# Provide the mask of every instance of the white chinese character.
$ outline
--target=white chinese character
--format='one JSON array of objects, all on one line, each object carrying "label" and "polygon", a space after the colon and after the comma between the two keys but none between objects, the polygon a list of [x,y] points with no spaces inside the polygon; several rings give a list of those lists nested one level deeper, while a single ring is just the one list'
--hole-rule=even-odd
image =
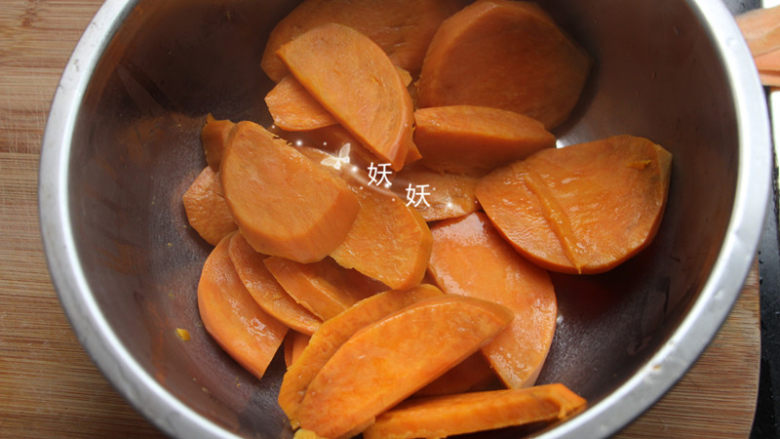
[{"label": "white chinese character", "polygon": [[370,179],[368,183],[369,185],[374,184],[378,187],[384,183],[386,188],[390,188],[392,184],[388,178],[388,177],[393,171],[389,169],[390,163],[385,163],[379,164],[375,166],[373,162],[371,162],[368,168],[368,175]]},{"label": "white chinese character", "polygon": [[430,206],[425,197],[432,194],[426,190],[430,186],[427,184],[419,184],[414,186],[410,182],[406,189],[407,206],[412,205],[417,208],[423,202],[427,207],[431,207]]}]

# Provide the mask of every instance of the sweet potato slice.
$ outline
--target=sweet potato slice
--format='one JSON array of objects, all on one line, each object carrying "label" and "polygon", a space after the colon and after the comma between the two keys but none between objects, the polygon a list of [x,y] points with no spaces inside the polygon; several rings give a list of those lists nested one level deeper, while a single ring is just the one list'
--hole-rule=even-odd
[{"label": "sweet potato slice", "polygon": [[414,112],[416,125],[414,139],[423,156],[421,163],[428,168],[445,172],[479,175],[483,175],[496,167],[524,158],[541,149],[553,147],[555,143],[555,137],[545,129],[541,122],[526,116],[510,111],[495,108],[467,105],[454,105],[452,106],[422,108]]},{"label": "sweet potato slice", "polygon": [[539,422],[561,421],[585,409],[585,400],[561,384],[556,383],[522,389],[516,389],[469,393],[439,397],[410,400],[379,416],[374,424],[362,433],[365,439],[437,438]]},{"label": "sweet potato slice", "polygon": [[552,129],[566,119],[578,100],[584,85],[591,63],[590,57],[560,30],[548,15],[533,3],[505,0],[480,0],[466,7],[443,22],[431,42],[424,61],[417,89],[419,107],[426,107],[467,104],[501,108],[529,116],[542,122],[547,129]]},{"label": "sweet potato slice", "polygon": [[221,159],[225,148],[228,142],[229,135],[235,125],[231,120],[217,120],[209,113],[207,116],[204,126],[201,131],[201,141],[204,151],[207,163],[215,172],[219,171]]},{"label": "sweet potato slice", "polygon": [[233,232],[237,228],[232,215],[225,200],[219,178],[212,168],[207,165],[201,172],[182,196],[182,200],[186,215],[189,223],[203,239],[212,245],[216,245],[223,237]]},{"label": "sweet potato slice", "polygon": [[489,302],[459,296],[443,296],[417,302],[357,332],[336,351],[310,383],[297,413],[301,426],[325,437],[339,437],[366,427],[378,415],[436,378],[484,345],[511,321],[513,315],[502,306]]},{"label": "sweet potato slice", "polygon": [[771,71],[759,72],[759,76],[761,81],[763,85],[771,87],[780,87],[780,70],[776,71]]},{"label": "sweet potato slice", "polygon": [[258,378],[262,378],[267,368],[282,342],[287,331],[287,327],[263,311],[244,287],[230,260],[228,247],[232,236],[228,235],[219,242],[208,257],[204,265],[198,286],[198,304],[199,312],[205,328],[223,349],[242,366]]},{"label": "sweet potato slice", "polygon": [[439,286],[447,293],[467,296],[492,301],[505,306],[513,312],[515,317],[507,330],[500,334],[482,350],[495,371],[508,387],[515,388],[530,386],[534,383],[544,363],[554,335],[557,315],[557,304],[554,289],[548,273],[522,258],[495,230],[486,216],[479,211],[465,217],[436,224],[432,229],[434,242],[430,265],[430,271]]},{"label": "sweet potato slice", "polygon": [[385,289],[383,285],[368,278],[355,271],[343,268],[329,258],[313,263],[303,264],[277,257],[265,258],[264,263],[267,269],[285,290],[291,296],[301,305],[323,320],[328,320],[351,306],[358,301]]},{"label": "sweet potato slice", "polygon": [[284,341],[284,351],[285,365],[289,368],[299,357],[309,342],[310,336],[308,335],[293,331],[289,331]]},{"label": "sweet potato slice", "polygon": [[263,261],[267,256],[255,252],[239,232],[232,236],[229,247],[229,255],[239,277],[246,288],[261,308],[292,329],[301,333],[311,335],[319,326],[321,322],[318,318],[291,298],[264,265]]},{"label": "sweet potato slice", "polygon": [[484,210],[502,234],[525,256],[537,264],[550,270],[568,273],[600,273],[613,268],[637,253],[651,242],[661,222],[668,190],[672,154],[647,139],[630,136],[618,136],[605,139],[558,149],[543,150],[524,160],[496,170],[481,179],[477,187],[476,194]]},{"label": "sweet potato slice", "polygon": [[325,108],[320,105],[301,85],[294,77],[288,75],[281,80],[265,97],[266,104],[275,124],[282,129],[290,131],[307,131],[334,125],[338,123]]},{"label": "sweet potato slice", "polygon": [[351,27],[368,36],[386,52],[394,63],[415,74],[419,71],[425,52],[434,33],[444,19],[462,7],[465,2],[461,0],[372,0],[356,2],[351,0],[306,0],[277,24],[269,37],[260,66],[272,80],[279,81],[287,72],[286,66],[274,55],[277,49],[306,31],[327,23],[338,23]]},{"label": "sweet potato slice", "polygon": [[753,56],[756,57],[768,52],[780,49],[780,6],[776,6],[771,8],[763,8],[755,9],[739,15],[735,19],[750,49]]},{"label": "sweet potato slice", "polygon": [[423,284],[409,290],[393,290],[377,294],[361,301],[337,316],[325,322],[312,337],[300,357],[301,361],[294,363],[284,375],[279,392],[278,402],[287,415],[294,427],[298,426],[297,410],[311,381],[330,358],[351,336],[364,327],[421,300],[443,295],[439,289],[430,285]]},{"label": "sweet potato slice", "polygon": [[454,394],[477,390],[484,390],[489,386],[496,382],[497,378],[483,354],[479,352],[472,355],[423,388],[418,391],[414,396],[433,396]]},{"label": "sweet potato slice", "polygon": [[331,257],[343,267],[355,269],[363,274],[379,281],[393,289],[405,289],[420,283],[425,273],[431,250],[432,240],[430,229],[418,211],[397,196],[367,187],[350,184],[360,203],[360,210],[352,228],[342,243],[331,253]]},{"label": "sweet potato slice", "polygon": [[307,158],[260,126],[251,122],[239,122],[235,128],[221,164],[221,179],[227,203],[242,234],[254,249],[260,253],[283,257],[303,263],[319,261],[329,254],[341,243],[354,222],[359,206],[356,198],[343,181]]},{"label": "sweet potato slice", "polygon": [[760,73],[770,71],[780,71],[780,48],[777,49],[758,56],[754,57],[754,61],[756,66]]},{"label": "sweet potato slice", "polygon": [[393,64],[381,48],[361,33],[344,25],[329,23],[310,30],[280,47],[277,53],[303,87],[346,129],[379,157],[392,164],[393,169],[400,170],[404,165],[408,151],[412,148],[413,110],[411,98],[407,89]]},{"label": "sweet potato slice", "polygon": [[398,194],[401,199],[405,199],[406,195],[405,191],[410,183],[414,186],[424,184],[429,185],[428,191],[430,195],[426,197],[427,204],[421,203],[415,207],[427,222],[463,216],[479,209],[479,205],[476,198],[475,191],[478,178],[466,175],[436,172],[416,164],[405,168],[397,174],[393,182],[393,191]]}]

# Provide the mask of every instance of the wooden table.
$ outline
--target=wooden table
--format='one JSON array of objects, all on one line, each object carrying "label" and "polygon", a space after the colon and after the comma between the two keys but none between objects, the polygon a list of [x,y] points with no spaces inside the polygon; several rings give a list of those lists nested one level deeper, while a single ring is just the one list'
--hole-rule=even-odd
[{"label": "wooden table", "polygon": [[[80,35],[102,2],[98,0],[2,0],[0,15],[0,434],[2,438],[85,437],[164,437],[121,398],[95,367],[76,339],[53,291],[42,252],[37,213],[37,173],[41,139],[51,99],[63,68]],[[760,360],[759,305],[757,273],[753,270],[740,299],[718,337],[683,380],[658,404],[617,437],[625,438],[746,438],[749,434],[755,408]]]}]

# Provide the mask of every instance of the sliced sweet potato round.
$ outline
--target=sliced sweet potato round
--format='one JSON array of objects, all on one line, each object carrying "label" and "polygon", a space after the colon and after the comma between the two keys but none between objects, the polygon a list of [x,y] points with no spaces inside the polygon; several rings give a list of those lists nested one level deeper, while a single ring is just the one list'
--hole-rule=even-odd
[{"label": "sliced sweet potato round", "polygon": [[620,264],[647,246],[653,239],[661,221],[667,197],[671,164],[671,153],[647,139],[624,135],[558,149],[543,150],[526,159],[496,170],[481,179],[476,190],[477,197],[487,214],[498,229],[518,251],[537,264],[553,271],[590,274],[604,272]]},{"label": "sliced sweet potato round", "polygon": [[219,178],[210,166],[206,166],[182,196],[182,201],[189,224],[206,241],[210,244],[215,245],[225,236],[236,230],[236,224],[225,200]]},{"label": "sliced sweet potato round", "polygon": [[201,141],[204,151],[207,163],[215,172],[219,171],[222,156],[229,139],[229,135],[236,124],[229,120],[217,120],[210,114],[208,114],[204,125],[201,131]]},{"label": "sliced sweet potato round", "polygon": [[236,126],[222,161],[220,174],[225,197],[235,220],[242,234],[256,251],[268,255],[279,256],[303,263],[319,261],[339,246],[351,228],[359,208],[357,198],[343,181],[258,125],[251,122],[240,122]]},{"label": "sliced sweet potato round", "polygon": [[320,105],[301,85],[294,77],[287,75],[264,97],[266,104],[276,126],[287,131],[304,131],[313,130],[333,125],[338,123],[325,108]]},{"label": "sliced sweet potato round", "polygon": [[467,104],[501,108],[529,116],[542,122],[547,129],[552,129],[566,119],[578,100],[584,85],[591,63],[590,57],[558,28],[552,19],[534,3],[508,0],[480,0],[456,13],[443,22],[432,40],[425,58],[417,87],[418,105],[424,107]]}]

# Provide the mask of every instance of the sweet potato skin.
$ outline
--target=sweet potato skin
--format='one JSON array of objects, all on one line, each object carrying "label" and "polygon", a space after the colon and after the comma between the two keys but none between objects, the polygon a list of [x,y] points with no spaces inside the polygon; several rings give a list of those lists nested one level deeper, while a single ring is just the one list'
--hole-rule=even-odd
[{"label": "sweet potato skin", "polygon": [[433,398],[422,398],[405,402],[378,417],[375,423],[362,433],[365,439],[401,439],[427,437],[443,437],[539,422],[546,422],[565,419],[583,410],[586,404],[585,400],[561,384],[556,383],[528,388],[469,393]]},{"label": "sweet potato skin", "polygon": [[493,303],[464,297],[444,296],[418,302],[361,330],[344,343],[328,361],[311,382],[298,410],[301,427],[325,437],[339,437],[371,423],[375,416],[411,394],[475,351],[506,326],[512,317],[510,311]]},{"label": "sweet potato skin", "polygon": [[206,260],[198,286],[198,309],[205,328],[225,351],[240,364],[259,379],[263,377],[264,373],[282,342],[287,331],[287,327],[263,311],[244,287],[231,262],[228,249],[231,235],[228,235],[219,242]]},{"label": "sweet potato skin", "polygon": [[[280,47],[277,53],[293,75],[308,92],[346,129],[383,160],[392,164],[393,169],[399,170],[403,167],[409,150],[414,148],[412,138],[413,122],[413,109],[410,95],[397,70],[382,49],[361,33],[347,26],[329,23],[310,30]],[[353,90],[361,90],[358,95]]]},{"label": "sweet potato skin", "polygon": [[319,371],[342,344],[360,329],[420,300],[441,296],[442,292],[434,286],[423,284],[409,290],[394,290],[383,292],[360,301],[344,312],[325,322],[312,337],[300,357],[301,361],[292,365],[283,377],[278,399],[280,405],[294,426],[299,425],[297,411],[309,385]]},{"label": "sweet potato skin", "polygon": [[351,228],[358,211],[359,205],[355,196],[343,181],[307,158],[260,126],[250,122],[239,122],[235,128],[222,162],[220,175],[227,203],[241,233],[257,252],[273,256],[279,256],[303,263],[320,261],[338,246]]},{"label": "sweet potato skin", "polygon": [[462,295],[495,302],[505,306],[514,313],[514,319],[508,328],[482,349],[492,367],[505,384],[511,388],[527,387],[534,383],[543,365],[552,342],[556,326],[557,304],[554,288],[548,273],[522,258],[496,231],[486,216],[481,212],[476,212],[464,217],[439,223],[432,227],[434,242],[429,269],[437,284],[448,294]]},{"label": "sweet potato skin", "polygon": [[220,181],[218,176],[211,167],[206,166],[182,196],[182,201],[189,224],[207,242],[212,245],[216,245],[224,237],[234,231],[237,227],[224,197]]},{"label": "sweet potato skin", "polygon": [[249,244],[240,233],[235,233],[231,239],[229,246],[229,256],[240,279],[253,298],[260,306],[265,311],[292,329],[304,334],[311,335],[319,326],[322,321],[290,297],[267,269],[263,262],[266,256],[255,252]]},{"label": "sweet potato skin", "polygon": [[424,61],[417,88],[418,106],[425,107],[466,104],[501,108],[529,116],[542,122],[547,129],[555,128],[566,119],[578,100],[585,83],[591,63],[590,57],[558,28],[549,16],[533,3],[504,0],[480,0],[466,7],[443,22],[431,42]]},{"label": "sweet potato skin", "polygon": [[671,169],[671,153],[647,139],[623,135],[558,149],[543,150],[524,160],[496,170],[481,179],[476,190],[477,198],[496,227],[520,253],[538,265],[558,272],[593,274],[610,270],[649,245],[658,230],[666,203]]}]

